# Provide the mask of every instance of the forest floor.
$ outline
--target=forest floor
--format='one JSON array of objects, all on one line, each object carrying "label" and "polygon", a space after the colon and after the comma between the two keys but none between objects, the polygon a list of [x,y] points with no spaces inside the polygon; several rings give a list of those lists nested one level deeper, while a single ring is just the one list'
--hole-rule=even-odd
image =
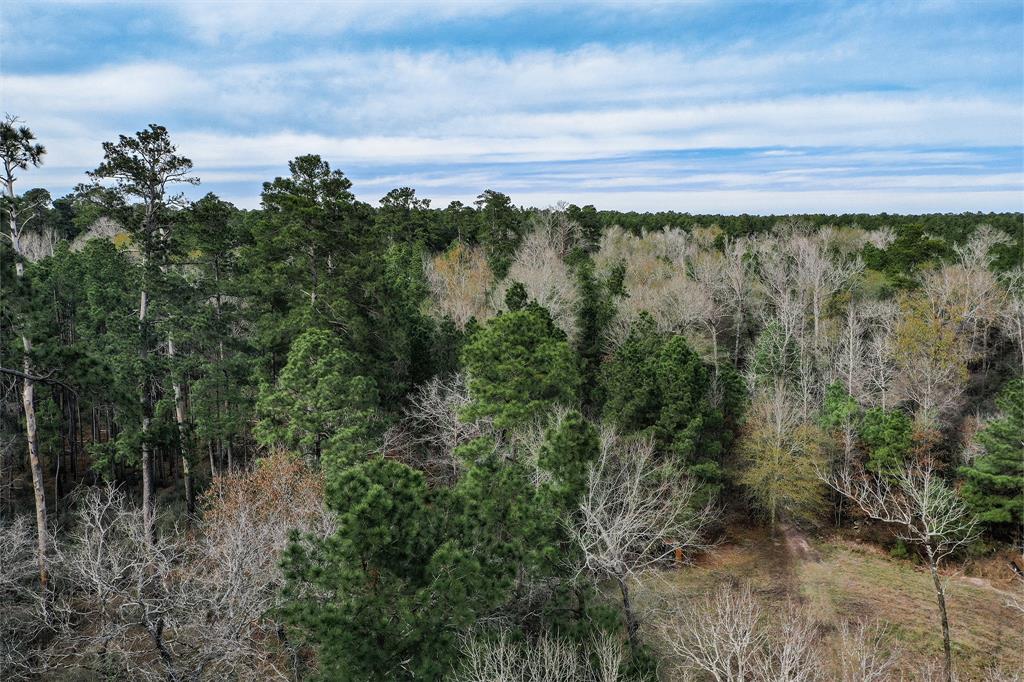
[{"label": "forest floor", "polygon": [[[667,605],[706,593],[720,585],[748,582],[757,595],[771,607],[795,599],[827,630],[843,621],[870,620],[886,623],[906,654],[903,660],[906,672],[919,669],[921,661],[939,661],[942,653],[941,633],[933,586],[928,569],[909,560],[894,559],[878,546],[839,536],[812,539],[794,527],[781,527],[773,538],[761,528],[731,526],[723,543],[692,565],[662,572],[643,586],[644,598]],[[1012,596],[1024,601],[1024,590],[1008,573],[996,568],[997,561],[973,565],[966,576],[963,566],[953,566],[944,573],[955,657],[963,680],[981,679],[985,670],[995,665],[1008,672],[1024,670],[1024,615],[1006,604]]]}]

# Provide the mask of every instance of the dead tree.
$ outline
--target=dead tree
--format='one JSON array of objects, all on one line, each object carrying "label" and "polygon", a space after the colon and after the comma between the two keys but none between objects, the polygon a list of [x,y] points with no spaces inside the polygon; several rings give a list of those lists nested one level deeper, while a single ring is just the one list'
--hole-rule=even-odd
[{"label": "dead tree", "polygon": [[910,465],[893,476],[857,477],[848,469],[823,478],[828,485],[850,499],[870,518],[899,527],[897,537],[920,547],[927,558],[933,582],[941,622],[944,652],[944,675],[946,682],[952,682],[952,654],[945,589],[939,573],[941,562],[960,548],[976,539],[978,532],[977,520],[968,510],[956,492],[946,485],[931,466]]}]

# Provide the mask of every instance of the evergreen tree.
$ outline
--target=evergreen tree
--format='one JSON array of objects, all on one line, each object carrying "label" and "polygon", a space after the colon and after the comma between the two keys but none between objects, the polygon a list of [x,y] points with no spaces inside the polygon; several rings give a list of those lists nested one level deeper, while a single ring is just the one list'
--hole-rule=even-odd
[{"label": "evergreen tree", "polygon": [[331,478],[351,464],[356,462],[372,449],[371,438],[378,401],[374,380],[361,374],[362,365],[356,356],[342,348],[339,339],[328,330],[312,329],[299,336],[292,345],[287,364],[273,387],[263,386],[257,408],[261,418],[256,427],[256,436],[267,445],[296,448],[317,460],[323,459],[325,470]]},{"label": "evergreen tree", "polygon": [[[97,183],[111,179],[115,184],[107,190],[98,187],[95,195],[108,201],[105,210],[120,219],[142,257],[142,277],[139,306],[139,361],[142,379],[139,396],[141,419],[140,439],[143,486],[143,511],[147,537],[152,541],[155,535],[155,507],[153,477],[153,441],[150,431],[154,417],[154,388],[163,372],[158,370],[159,362],[152,353],[163,340],[156,337],[151,308],[157,309],[166,301],[158,295],[164,274],[174,210],[186,204],[184,196],[168,194],[168,187],[174,183],[198,184],[199,179],[188,174],[192,171],[192,160],[179,155],[165,127],[152,124],[132,137],[121,135],[117,143],[103,142],[104,161],[88,175]],[[192,484],[187,457],[181,456],[188,490]],[[184,427],[184,416],[179,409],[177,419],[179,428]],[[176,397],[181,393],[176,383],[174,389]],[[168,342],[169,355],[174,346]]]},{"label": "evergreen tree", "polygon": [[464,413],[464,418],[492,417],[496,426],[503,429],[515,427],[546,413],[556,404],[573,405],[578,399],[580,380],[579,364],[563,333],[555,326],[547,310],[532,302],[521,310],[509,312],[494,318],[472,335],[463,350],[463,362],[468,374],[471,401]]},{"label": "evergreen tree", "polygon": [[338,512],[338,532],[326,541],[294,539],[285,557],[285,569],[289,581],[287,617],[320,651],[319,677],[326,680],[439,680],[448,672],[458,653],[458,634],[474,622],[479,603],[493,603],[494,587],[483,579],[480,564],[455,541],[443,538],[444,501],[430,492],[421,473],[392,460],[376,458],[342,470],[331,487],[329,502]]},{"label": "evergreen tree", "polygon": [[579,501],[586,489],[590,467],[598,457],[600,445],[596,428],[577,411],[570,411],[561,421],[547,430],[538,458],[538,464],[552,476],[547,485],[547,491],[557,509],[564,514],[569,514],[578,508]]},{"label": "evergreen tree", "polygon": [[513,206],[509,197],[503,193],[486,189],[476,200],[480,218],[480,242],[487,248],[488,260],[498,280],[503,279],[512,263],[515,252],[526,229],[526,222],[519,211]]},{"label": "evergreen tree", "polygon": [[575,347],[581,359],[583,378],[581,399],[585,409],[596,412],[601,401],[600,380],[600,372],[604,343],[604,337],[607,326],[615,314],[615,307],[612,298],[614,294],[608,282],[599,281],[595,274],[592,260],[588,257],[583,257],[577,264],[575,272],[578,301],[575,313],[577,332],[575,340]]},{"label": "evergreen tree", "polygon": [[880,408],[871,408],[864,413],[858,433],[869,455],[865,466],[869,471],[876,473],[893,473],[904,467],[907,461],[913,441],[913,427],[912,420],[900,410],[884,410]]},{"label": "evergreen tree", "polygon": [[735,421],[742,409],[744,391],[738,376],[730,367],[724,365],[716,379],[712,370],[689,346],[683,336],[658,334],[651,318],[645,314],[638,319],[626,340],[602,370],[603,390],[607,397],[603,415],[626,432],[649,432],[654,436],[661,452],[670,457],[683,470],[705,482],[704,496],[715,495],[725,480],[723,460],[726,449],[732,442]]},{"label": "evergreen tree", "polygon": [[1000,415],[988,423],[976,436],[983,452],[970,465],[960,468],[960,473],[965,479],[961,494],[982,521],[994,530],[1003,533],[1010,531],[1019,533],[1024,519],[1024,379],[1017,379],[1008,383],[997,399]]}]

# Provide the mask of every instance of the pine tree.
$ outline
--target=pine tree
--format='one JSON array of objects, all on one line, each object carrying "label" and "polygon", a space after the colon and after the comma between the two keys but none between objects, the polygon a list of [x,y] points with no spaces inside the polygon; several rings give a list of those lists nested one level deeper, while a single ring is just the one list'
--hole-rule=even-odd
[{"label": "pine tree", "polygon": [[463,350],[463,362],[468,374],[471,402],[465,411],[464,418],[492,417],[496,426],[503,429],[515,427],[546,413],[556,404],[573,405],[577,402],[581,380],[578,360],[561,331],[556,327],[547,311],[534,302],[521,309],[498,316],[474,333]]},{"label": "pine tree", "polygon": [[261,418],[256,427],[256,436],[267,445],[296,448],[316,460],[322,460],[329,478],[356,462],[372,449],[371,440],[378,400],[374,379],[361,375],[362,365],[356,356],[342,348],[339,339],[328,330],[312,329],[299,336],[292,345],[287,363],[274,386],[263,386],[257,408]]},{"label": "pine tree", "polygon": [[970,465],[960,468],[960,474],[966,479],[961,494],[978,516],[979,520],[997,532],[1020,531],[1024,518],[1024,420],[1024,379],[1017,379],[1007,384],[996,400],[1002,414],[986,424],[976,437],[984,451]]},{"label": "pine tree", "polygon": [[580,498],[585,491],[591,464],[598,458],[600,445],[598,435],[594,426],[577,411],[570,411],[561,421],[547,430],[538,458],[538,464],[551,474],[551,481],[547,483],[547,490],[556,508],[563,513],[569,513],[578,508]]},{"label": "pine tree", "polygon": [[603,392],[607,395],[603,415],[626,432],[649,432],[654,436],[661,452],[672,459],[681,468],[705,483],[702,501],[718,492],[725,480],[723,457],[733,438],[734,425],[742,408],[743,388],[736,373],[727,365],[721,366],[717,380],[711,367],[696,354],[681,335],[659,335],[650,316],[643,314],[635,324],[626,340],[602,369]]},{"label": "pine tree", "polygon": [[455,541],[444,538],[445,499],[438,499],[428,489],[422,473],[392,460],[376,458],[342,470],[329,488],[329,503],[338,513],[338,532],[328,540],[294,539],[285,557],[289,603],[285,615],[320,651],[319,677],[326,680],[439,680],[448,672],[458,652],[458,634],[475,621],[477,603],[491,603],[494,588],[481,579],[481,564]]},{"label": "pine tree", "polygon": [[892,473],[900,470],[906,465],[913,442],[913,421],[900,410],[884,410],[880,408],[873,408],[865,411],[857,433],[869,453],[865,468],[874,473]]}]

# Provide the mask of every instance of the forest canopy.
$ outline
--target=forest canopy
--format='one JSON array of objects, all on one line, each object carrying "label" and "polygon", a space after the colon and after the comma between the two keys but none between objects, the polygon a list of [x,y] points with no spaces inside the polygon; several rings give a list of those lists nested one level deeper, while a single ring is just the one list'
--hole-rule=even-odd
[{"label": "forest canopy", "polygon": [[[676,673],[727,679],[879,679],[910,664],[872,623],[816,623],[796,609],[770,619],[749,588],[705,594],[677,612],[658,607],[644,588],[650,577],[683,570],[745,527],[766,535],[843,533],[919,563],[933,578],[943,675],[952,680],[955,652],[940,572],[949,564],[1019,546],[1024,515],[1024,217],[1019,213],[740,216],[618,212],[587,206],[521,207],[502,192],[484,188],[474,203],[435,208],[410,187],[395,188],[373,205],[358,200],[348,177],[319,155],[298,156],[263,186],[260,209],[242,210],[210,193],[192,201],[182,191],[202,182],[166,128],[156,124],[103,144],[85,181],[64,198],[30,185],[47,152],[24,123],[10,117],[0,125],[4,174],[0,252],[0,665],[2,679],[174,679],[485,680],[514,679],[645,680]],[[725,666],[744,660],[750,674],[723,674],[704,644],[732,629],[747,638]],[[878,677],[844,677],[872,645]]]}]

